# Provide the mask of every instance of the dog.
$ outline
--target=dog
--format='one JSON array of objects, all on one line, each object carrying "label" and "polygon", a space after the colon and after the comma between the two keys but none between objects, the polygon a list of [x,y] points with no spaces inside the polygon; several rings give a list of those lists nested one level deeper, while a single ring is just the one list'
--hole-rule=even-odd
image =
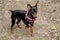
[{"label": "dog", "polygon": [[11,29],[12,34],[13,32],[13,28],[15,24],[17,18],[17,23],[16,23],[19,28],[21,28],[19,24],[19,23],[22,19],[23,22],[26,26],[26,28],[30,28],[31,36],[34,36],[33,32],[33,28],[34,22],[36,20],[37,16],[37,6],[38,2],[34,5],[36,6],[30,6],[30,10],[29,10],[28,14],[32,20],[33,18],[35,20],[33,22],[32,22],[25,18],[26,14],[27,11],[23,10],[13,10],[15,11],[11,10],[9,11],[12,13],[11,16],[11,22],[12,20]]}]

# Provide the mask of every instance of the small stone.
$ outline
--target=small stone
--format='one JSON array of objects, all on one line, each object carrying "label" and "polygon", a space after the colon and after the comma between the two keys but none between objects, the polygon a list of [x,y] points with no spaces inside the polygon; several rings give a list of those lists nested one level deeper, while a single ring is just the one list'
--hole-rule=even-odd
[{"label": "small stone", "polygon": [[45,32],[46,35],[49,33]]},{"label": "small stone", "polygon": [[51,39],[54,40],[56,39]]},{"label": "small stone", "polygon": [[55,30],[56,30],[56,26],[54,26],[50,29]]},{"label": "small stone", "polygon": [[45,37],[47,35],[44,34],[41,36]]},{"label": "small stone", "polygon": [[59,32],[56,30],[55,30],[54,29],[55,33]]},{"label": "small stone", "polygon": [[5,11],[5,13],[8,13],[8,11]]},{"label": "small stone", "polygon": [[38,34],[41,34],[39,33],[41,32],[37,31]]},{"label": "small stone", "polygon": [[60,14],[60,13],[58,14],[59,16]]},{"label": "small stone", "polygon": [[0,16],[0,20],[4,19],[2,18],[4,17]]},{"label": "small stone", "polygon": [[42,36],[45,37],[46,37],[48,33],[46,32],[44,32]]},{"label": "small stone", "polygon": [[53,12],[56,12],[56,10],[53,10]]},{"label": "small stone", "polygon": [[10,1],[12,0],[7,0]]},{"label": "small stone", "polygon": [[56,32],[55,34],[56,38],[58,35]]},{"label": "small stone", "polygon": [[15,0],[18,2],[20,0]]},{"label": "small stone", "polygon": [[52,16],[51,19],[52,21]]},{"label": "small stone", "polygon": [[36,37],[35,36],[33,40],[40,40],[40,38]]},{"label": "small stone", "polygon": [[58,32],[58,36],[60,40],[60,32]]},{"label": "small stone", "polygon": [[5,5],[7,5],[7,6],[11,4],[9,3]]},{"label": "small stone", "polygon": [[32,0],[30,0],[30,1],[31,1]]},{"label": "small stone", "polygon": [[58,32],[59,37],[60,36],[60,32]]},{"label": "small stone", "polygon": [[60,21],[58,18],[57,21]]},{"label": "small stone", "polygon": [[46,20],[46,17],[44,17],[44,20]]}]

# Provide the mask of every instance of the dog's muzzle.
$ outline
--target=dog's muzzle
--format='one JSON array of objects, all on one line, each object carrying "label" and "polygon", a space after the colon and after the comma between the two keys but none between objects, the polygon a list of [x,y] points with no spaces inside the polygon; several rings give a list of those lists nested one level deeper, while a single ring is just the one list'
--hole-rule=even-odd
[{"label": "dog's muzzle", "polygon": [[37,18],[37,14],[35,12],[33,15],[34,18]]}]

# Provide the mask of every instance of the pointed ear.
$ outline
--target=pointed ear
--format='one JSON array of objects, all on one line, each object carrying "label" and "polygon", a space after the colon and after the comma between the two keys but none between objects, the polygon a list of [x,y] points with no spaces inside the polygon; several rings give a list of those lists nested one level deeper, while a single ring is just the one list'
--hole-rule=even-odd
[{"label": "pointed ear", "polygon": [[37,7],[37,4],[35,4],[35,7]]},{"label": "pointed ear", "polygon": [[31,7],[31,5],[29,4],[26,5]]},{"label": "pointed ear", "polygon": [[35,6],[36,8],[39,1],[37,1],[37,4],[36,2]]}]

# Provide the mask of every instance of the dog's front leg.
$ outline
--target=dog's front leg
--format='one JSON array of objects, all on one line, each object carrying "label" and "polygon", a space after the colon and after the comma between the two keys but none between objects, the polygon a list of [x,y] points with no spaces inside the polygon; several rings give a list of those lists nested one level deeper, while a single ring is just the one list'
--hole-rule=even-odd
[{"label": "dog's front leg", "polygon": [[30,30],[32,38],[34,36],[33,32],[33,28],[34,27],[30,26]]}]

